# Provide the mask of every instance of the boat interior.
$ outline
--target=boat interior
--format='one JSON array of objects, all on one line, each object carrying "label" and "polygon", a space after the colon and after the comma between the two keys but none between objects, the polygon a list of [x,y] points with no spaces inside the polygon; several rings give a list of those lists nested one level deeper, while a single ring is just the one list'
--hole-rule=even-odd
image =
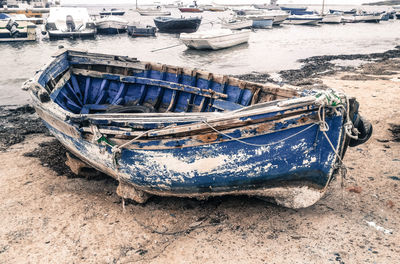
[{"label": "boat interior", "polygon": [[50,98],[64,109],[75,114],[122,113],[158,113],[173,112],[177,113],[204,112],[218,112],[238,110],[244,107],[258,103],[290,98],[298,95],[297,91],[289,89],[283,89],[278,86],[270,86],[239,80],[228,76],[216,75],[207,72],[159,64],[137,62],[135,67],[122,67],[105,62],[101,64],[99,59],[97,64],[82,62],[82,58],[76,57],[70,60],[63,71],[54,79],[50,78],[46,85],[46,89],[50,92]]}]

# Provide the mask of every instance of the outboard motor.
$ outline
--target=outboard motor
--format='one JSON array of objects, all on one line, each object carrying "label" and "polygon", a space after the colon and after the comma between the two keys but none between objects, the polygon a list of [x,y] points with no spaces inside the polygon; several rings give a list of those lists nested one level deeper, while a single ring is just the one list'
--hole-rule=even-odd
[{"label": "outboard motor", "polygon": [[66,21],[67,31],[70,32],[74,32],[76,27],[75,24],[75,23],[72,16],[71,15],[67,15],[66,17]]},{"label": "outboard motor", "polygon": [[10,33],[12,37],[14,37],[18,36],[20,32],[19,33],[17,26],[18,28],[18,23],[16,23],[13,19],[9,19],[8,24],[7,22],[6,28]]}]

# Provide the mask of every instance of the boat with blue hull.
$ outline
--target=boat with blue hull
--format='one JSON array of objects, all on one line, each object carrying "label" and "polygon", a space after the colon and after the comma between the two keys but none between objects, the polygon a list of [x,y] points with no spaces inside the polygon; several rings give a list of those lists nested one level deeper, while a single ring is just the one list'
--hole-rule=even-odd
[{"label": "boat with blue hull", "polygon": [[197,31],[200,26],[202,19],[201,17],[190,17],[186,18],[182,17],[180,18],[166,17],[158,17],[154,19],[154,22],[159,31],[159,32],[172,33],[192,33]]},{"label": "boat with blue hull", "polygon": [[[99,54],[68,50],[64,50],[56,54],[51,62],[24,84],[24,88],[30,91],[36,111],[51,132],[69,151],[88,165],[113,177],[120,182],[116,192],[122,197],[144,202],[152,195],[205,198],[222,195],[250,195],[260,197],[273,197],[277,203],[287,207],[298,208],[310,206],[322,197],[329,183],[342,165],[341,161],[348,145],[355,146],[368,140],[372,129],[358,113],[358,105],[354,98],[349,98],[334,91],[304,91],[291,87],[282,87],[272,84],[258,84],[204,71],[146,62],[123,56]],[[356,127],[361,134],[357,136]]]}]

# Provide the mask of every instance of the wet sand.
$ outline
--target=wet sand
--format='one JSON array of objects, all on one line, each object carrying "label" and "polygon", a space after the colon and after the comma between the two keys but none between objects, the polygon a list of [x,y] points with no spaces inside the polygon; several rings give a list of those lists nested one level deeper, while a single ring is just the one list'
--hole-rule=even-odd
[{"label": "wet sand", "polygon": [[[357,67],[338,69],[328,72],[323,68],[307,67],[284,81],[310,86],[329,87],[340,89],[357,98],[361,105],[360,112],[374,125],[374,133],[368,142],[358,147],[349,149],[344,160],[348,170],[346,179],[336,179],[330,186],[327,195],[314,206],[300,210],[287,209],[254,198],[242,197],[223,197],[204,200],[153,197],[145,204],[128,203],[124,212],[120,198],[115,194],[116,182],[108,177],[99,177],[95,179],[76,178],[64,165],[65,149],[51,137],[43,133],[42,126],[35,127],[35,116],[28,108],[19,115],[2,107],[0,114],[2,125],[14,130],[3,130],[1,135],[12,134],[18,140],[1,140],[0,165],[0,263],[134,263],[373,263],[396,263],[400,258],[400,238],[398,224],[400,217],[400,145],[399,141],[400,109],[400,61],[397,56],[373,58],[373,62]],[[252,73],[247,77],[257,81],[257,74]],[[317,60],[330,63],[325,57]],[[311,69],[313,74],[306,73]]]}]

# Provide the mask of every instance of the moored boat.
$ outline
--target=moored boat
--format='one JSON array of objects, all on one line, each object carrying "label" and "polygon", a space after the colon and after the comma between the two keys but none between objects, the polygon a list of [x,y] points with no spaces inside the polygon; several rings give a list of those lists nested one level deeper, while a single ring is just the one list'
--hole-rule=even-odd
[{"label": "moored boat", "polygon": [[262,15],[264,19],[272,19],[273,21],[273,25],[279,25],[285,21],[288,17],[290,15],[286,12],[278,10],[267,10],[269,11],[264,11]]},{"label": "moored boat", "polygon": [[265,18],[264,16],[247,16],[247,20],[248,19],[253,21],[252,27],[254,28],[265,29],[272,28],[274,20],[272,18],[268,17]]},{"label": "moored boat", "polygon": [[237,18],[235,19],[231,19],[227,21],[222,21],[221,28],[225,28],[233,30],[247,29],[252,27],[253,23],[253,21],[248,19],[241,19]]},{"label": "moored boat", "polygon": [[44,23],[44,19],[41,17],[27,17],[26,15],[22,14],[16,14],[4,13],[0,13],[0,20],[8,19],[12,19],[17,22],[23,21],[28,22],[35,24],[42,24]]},{"label": "moored boat", "polygon": [[104,8],[103,9],[100,13],[99,12],[100,16],[123,16],[125,13],[125,11],[115,8],[110,8],[112,9],[108,10]]},{"label": "moored boat", "polygon": [[354,15],[358,12],[357,11],[356,9],[346,10],[345,10],[329,9],[329,12],[333,14],[334,13],[341,13],[345,15]]},{"label": "moored boat", "polygon": [[189,6],[187,7],[179,7],[178,9],[183,13],[198,13],[203,12],[203,9],[200,8],[195,6]]},{"label": "moored boat", "polygon": [[205,6],[201,6],[201,7],[203,11],[216,12],[223,12],[227,9],[226,8],[222,6],[207,5]]},{"label": "moored boat", "polygon": [[193,33],[183,33],[180,35],[180,39],[187,47],[195,49],[204,49],[217,50],[235,46],[248,42],[251,30],[233,31],[229,29],[218,29],[216,30],[212,30],[204,31]]},{"label": "moored boat", "polygon": [[384,15],[385,14],[379,13],[363,13],[355,15],[354,16],[354,22],[360,22],[379,23]]},{"label": "moored boat", "polygon": [[129,35],[133,37],[149,37],[156,36],[156,27],[155,27],[148,25],[142,25],[138,23],[134,23],[136,24],[129,24],[127,28],[128,34]]},{"label": "moored boat", "polygon": [[98,33],[109,34],[117,34],[125,32],[128,24],[128,21],[118,16],[105,16],[95,21],[96,26],[97,30]]},{"label": "moored boat", "polygon": [[36,39],[36,25],[32,23],[25,21],[16,21],[11,18],[7,19],[0,19],[0,42],[7,42],[30,41],[35,41]]},{"label": "moored boat", "polygon": [[153,9],[137,9],[137,12],[142,16],[167,16],[171,15],[171,12],[166,10],[162,10],[161,8],[157,8]]},{"label": "moored boat", "polygon": [[189,5],[185,7],[179,7],[180,12],[185,12],[194,13],[203,12],[203,9],[201,8],[197,5],[197,1],[193,1],[193,4],[191,5]]},{"label": "moored boat", "polygon": [[276,5],[276,3],[274,4],[253,4],[254,8],[258,9],[273,10],[281,10],[281,8],[280,7]]},{"label": "moored boat", "polygon": [[167,17],[158,17],[154,19],[154,22],[156,26],[160,32],[171,33],[189,33],[196,32],[198,29],[201,23],[202,18],[200,17],[179,18]]},{"label": "moored boat", "polygon": [[294,15],[296,13],[301,12],[305,12],[307,9],[307,7],[292,7],[284,6],[280,6],[280,9],[289,13],[290,14]]},{"label": "moored boat", "polygon": [[240,16],[257,15],[262,15],[264,12],[264,10],[256,9],[252,8],[254,9],[234,9],[233,12],[235,12],[236,15]]},{"label": "moored boat", "polygon": [[334,13],[332,14],[326,14],[322,16],[322,20],[321,21],[322,23],[331,24],[338,24],[342,22],[342,14],[338,13]]},{"label": "moored boat", "polygon": [[322,21],[322,17],[317,15],[290,15],[284,22],[284,23],[298,25],[317,25]]},{"label": "moored boat", "polygon": [[[342,160],[348,146],[356,146],[367,141],[373,129],[358,113],[358,105],[355,99],[334,91],[300,90],[293,87],[254,83],[195,69],[184,68],[145,62],[123,56],[88,53],[70,50],[60,52],[30,80],[24,84],[24,89],[30,91],[33,105],[49,130],[69,151],[88,165],[109,175],[120,182],[116,192],[122,197],[143,203],[152,195],[201,198],[224,195],[248,195],[260,197],[273,197],[278,204],[293,208],[309,207],[319,200],[327,190],[328,185],[343,166]],[[353,132],[356,127],[361,134]]]},{"label": "moored boat", "polygon": [[96,33],[96,26],[93,20],[90,18],[86,8],[77,8],[55,7],[50,9],[50,14],[46,21],[45,27],[48,34],[51,39],[62,38],[91,38],[95,37]]}]

